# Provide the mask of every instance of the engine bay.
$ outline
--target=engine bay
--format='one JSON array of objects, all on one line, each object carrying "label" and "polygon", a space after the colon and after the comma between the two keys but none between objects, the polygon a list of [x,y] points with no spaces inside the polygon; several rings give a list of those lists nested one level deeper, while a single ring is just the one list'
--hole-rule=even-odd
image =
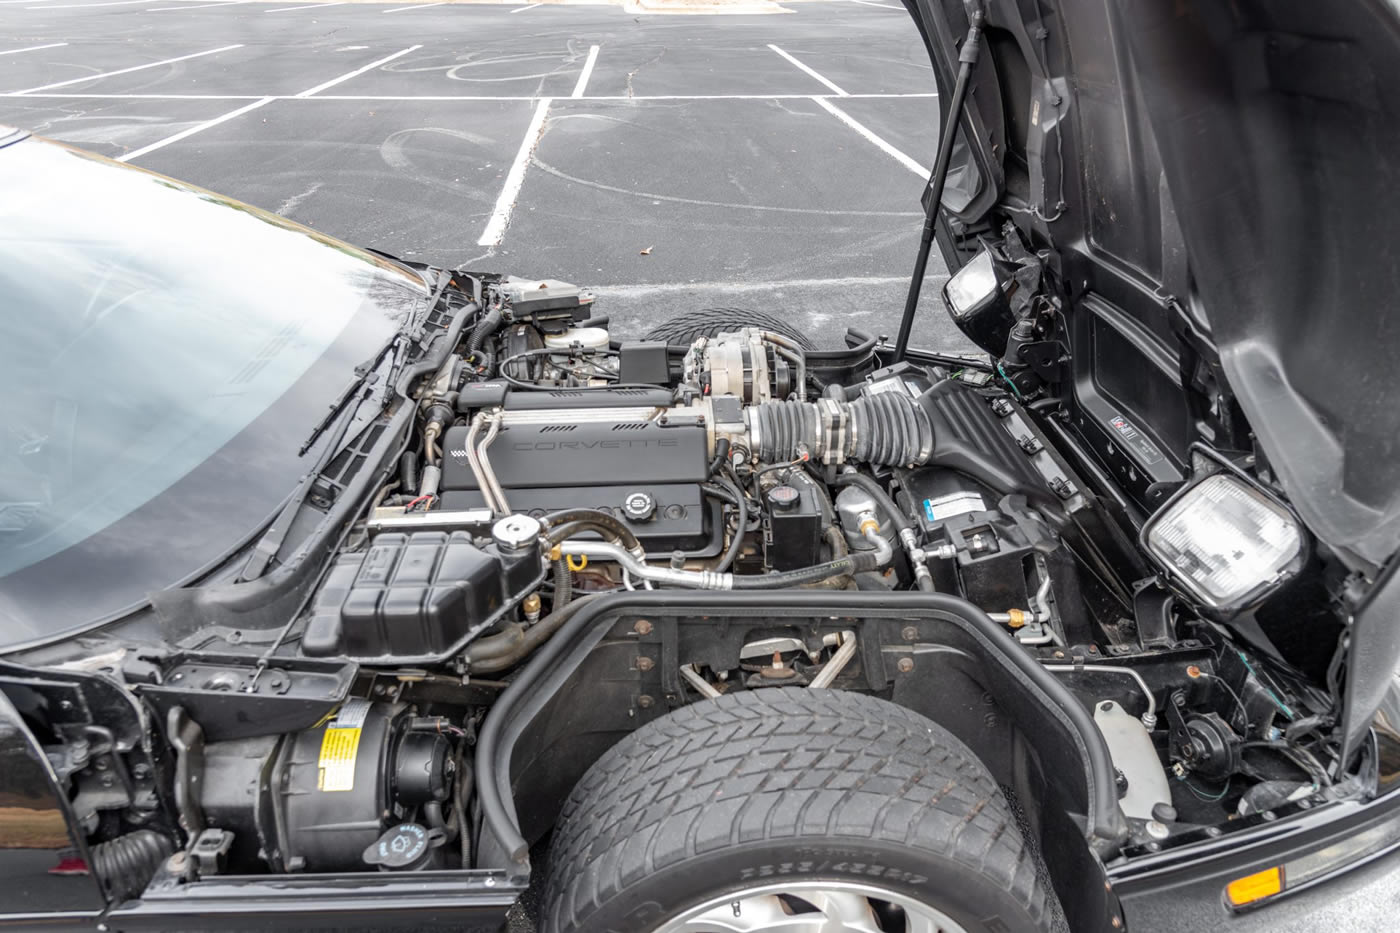
[{"label": "engine bay", "polygon": [[[1126,852],[1146,852],[1335,792],[1340,776],[1327,735],[1335,697],[1259,640],[1198,610],[1144,558],[1132,514],[1070,445],[1061,412],[1026,379],[974,358],[922,353],[889,365],[881,341],[851,331],[845,351],[811,351],[799,337],[755,325],[698,334],[686,345],[614,339],[588,292],[563,283],[459,276],[445,300],[462,322],[449,352],[416,382],[410,429],[292,616],[258,633],[213,625],[194,628],[175,650],[130,649],[115,666],[138,701],[164,728],[170,747],[144,749],[61,722],[50,727],[51,755],[94,847],[132,885],[178,886],[222,874],[382,872],[491,867],[480,847],[479,769],[471,753],[483,721],[523,668],[583,608],[619,592],[687,591],[676,605],[702,605],[707,593],[832,594],[847,602],[947,594],[982,612],[998,632],[996,651],[1020,653],[1059,679],[1093,719],[1107,746],[1128,834]],[[576,682],[561,704],[620,703],[623,731],[677,706],[730,692],[779,686],[862,690],[900,699],[941,649],[917,624],[891,627],[888,641],[855,631],[848,611],[792,619],[726,609],[713,620],[690,610],[627,618],[623,635],[647,646],[594,676],[629,683],[625,696]],[[928,703],[968,707],[959,714],[992,735],[1017,696],[949,696],[950,687]],[[161,800],[170,796],[179,826],[161,833]]]}]

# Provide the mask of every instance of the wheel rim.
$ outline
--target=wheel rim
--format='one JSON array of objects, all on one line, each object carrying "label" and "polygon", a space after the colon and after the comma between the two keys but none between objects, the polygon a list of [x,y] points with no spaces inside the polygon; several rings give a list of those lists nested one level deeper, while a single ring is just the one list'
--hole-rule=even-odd
[{"label": "wheel rim", "polygon": [[654,933],[839,933],[967,933],[966,929],[944,912],[907,895],[872,886],[842,882],[793,882],[747,887],[688,909],[655,929]]}]

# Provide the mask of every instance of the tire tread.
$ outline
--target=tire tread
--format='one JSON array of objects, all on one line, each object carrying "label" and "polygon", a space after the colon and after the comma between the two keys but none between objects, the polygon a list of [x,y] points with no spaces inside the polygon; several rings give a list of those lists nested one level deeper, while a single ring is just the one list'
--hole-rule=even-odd
[{"label": "tire tread", "polygon": [[554,933],[585,929],[586,917],[651,873],[706,853],[759,840],[873,839],[918,850],[970,867],[1009,892],[1036,928],[1048,929],[1052,919],[1051,896],[998,784],[959,740],[930,720],[892,703],[845,691],[779,688],[739,692],[686,706],[637,730],[605,753],[581,779],[564,805],[551,846],[543,903],[542,929]]},{"label": "tire tread", "polygon": [[806,350],[817,350],[816,345],[806,336],[795,331],[791,324],[778,316],[754,309],[722,307],[714,307],[687,311],[656,325],[645,334],[643,340],[664,341],[671,346],[687,346],[700,336],[712,337],[724,332],[738,330],[745,327],[757,327],[775,332],[791,338]]}]

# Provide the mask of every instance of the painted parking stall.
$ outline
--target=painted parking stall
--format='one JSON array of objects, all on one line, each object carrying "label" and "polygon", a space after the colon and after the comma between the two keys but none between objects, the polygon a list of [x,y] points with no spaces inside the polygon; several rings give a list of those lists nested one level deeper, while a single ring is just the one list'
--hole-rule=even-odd
[{"label": "painted parking stall", "polygon": [[[615,7],[523,2],[467,5],[450,2],[361,3],[350,0],[171,0],[78,8],[79,0],[33,0],[0,38],[0,120],[243,198],[330,233],[415,259],[560,277],[594,286],[623,331],[687,306],[744,303],[788,308],[825,344],[838,344],[846,326],[892,331],[917,233],[918,198],[936,140],[936,97],[927,60],[907,16],[846,1],[795,3],[775,15],[645,16]],[[832,299],[855,289],[863,300],[846,306]],[[934,308],[928,326],[943,331]]]}]

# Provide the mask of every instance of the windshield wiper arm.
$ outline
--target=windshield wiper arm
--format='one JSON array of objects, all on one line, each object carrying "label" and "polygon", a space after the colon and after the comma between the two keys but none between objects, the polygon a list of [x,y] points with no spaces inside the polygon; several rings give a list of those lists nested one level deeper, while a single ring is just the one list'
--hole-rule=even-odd
[{"label": "windshield wiper arm", "polygon": [[[368,379],[380,366],[388,353],[402,351],[421,331],[423,320],[438,304],[452,277],[446,272],[440,272],[435,290],[424,306],[424,313],[415,317],[387,340],[374,356],[354,368],[354,378],[331,405],[329,411],[317,424],[298,450],[298,457],[304,456],[315,444],[361,388],[369,384]],[[403,359],[401,354],[395,360],[386,377],[385,384],[392,385]]]},{"label": "windshield wiper arm", "polygon": [[391,336],[373,357],[354,367],[354,378],[331,405],[326,415],[315,425],[310,434],[298,450],[298,457],[304,456],[315,444],[329,427],[334,424],[341,413],[360,390],[367,385],[368,377],[379,368],[386,355],[397,350],[405,343],[405,334],[401,331]]}]

